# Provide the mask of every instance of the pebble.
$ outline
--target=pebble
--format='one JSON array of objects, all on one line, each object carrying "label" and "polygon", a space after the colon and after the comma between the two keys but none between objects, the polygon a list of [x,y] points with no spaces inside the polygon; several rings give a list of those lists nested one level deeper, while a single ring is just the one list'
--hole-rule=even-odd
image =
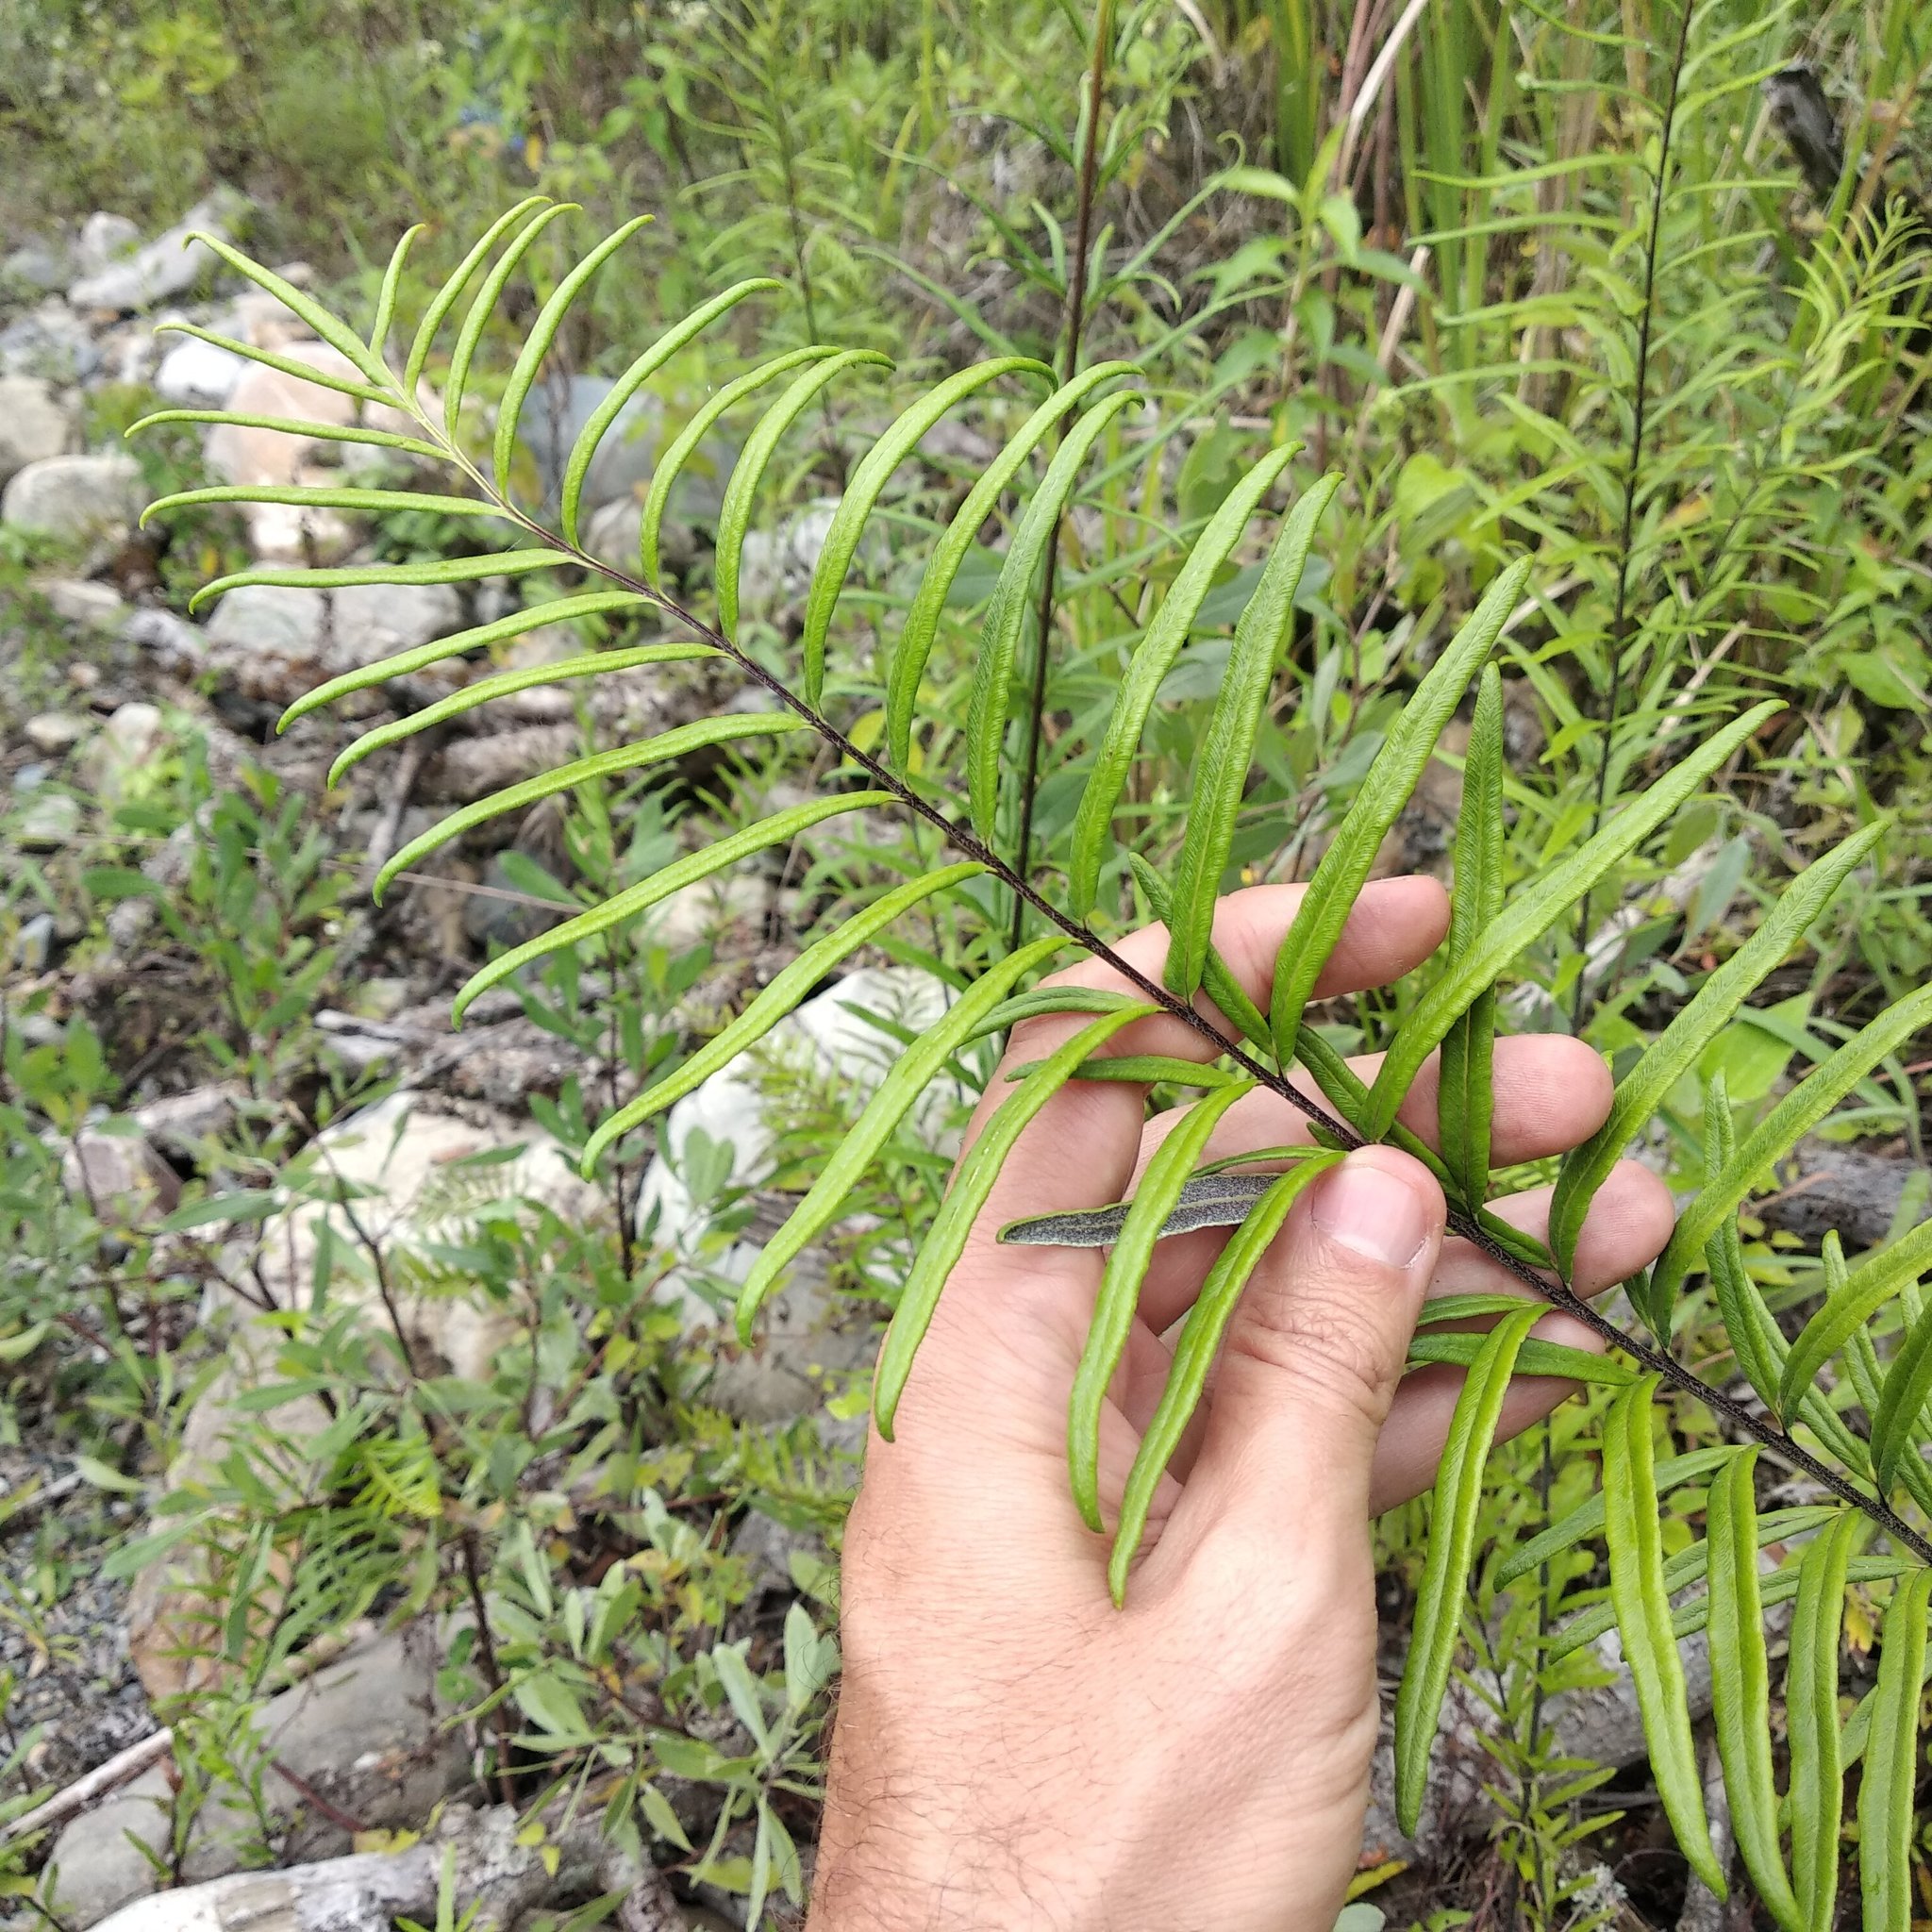
[{"label": "pebble", "polygon": [[154,386],[162,400],[175,408],[225,408],[250,365],[245,359],[226,350],[193,338],[182,338],[163,355],[156,373]]},{"label": "pebble", "polygon": [[15,841],[22,850],[42,852],[56,850],[68,843],[78,832],[83,817],[80,802],[70,793],[43,791],[35,795],[16,824],[14,833]]},{"label": "pebble", "polygon": [[74,431],[71,418],[47,382],[30,375],[0,376],[0,485],[5,483],[27,465],[64,454],[70,448]]},{"label": "pebble", "polygon": [[109,454],[55,457],[25,465],[10,480],[0,497],[0,522],[21,531],[74,544],[82,544],[124,532],[133,524],[147,497],[139,465],[130,455]]},{"label": "pebble", "polygon": [[70,749],[85,736],[90,727],[88,721],[70,713],[58,712],[43,712],[31,717],[24,727],[25,735],[37,750],[48,757],[57,757]]}]

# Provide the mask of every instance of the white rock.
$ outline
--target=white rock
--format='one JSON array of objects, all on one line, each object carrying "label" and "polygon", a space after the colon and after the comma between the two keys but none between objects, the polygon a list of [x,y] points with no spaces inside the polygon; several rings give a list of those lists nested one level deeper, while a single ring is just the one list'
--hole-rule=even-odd
[{"label": "white rock", "polygon": [[166,1214],[179,1202],[180,1185],[178,1178],[142,1136],[87,1129],[67,1145],[62,1157],[62,1179],[70,1194],[89,1204],[93,1212],[108,1224],[140,1225]]},{"label": "white rock", "polygon": [[131,255],[141,242],[140,225],[126,216],[105,210],[95,210],[84,220],[75,243],[75,265],[84,276],[97,275]]},{"label": "white rock", "polygon": [[[224,425],[209,431],[205,451],[209,467],[225,480],[236,484],[291,484],[316,449],[318,440],[277,431]],[[231,389],[224,406],[238,414],[289,419],[342,427],[356,421],[356,399],[336,391],[258,364],[247,366]],[[357,374],[345,357],[325,344],[291,344],[286,356],[320,371],[347,377]]]},{"label": "white rock", "polygon": [[330,634],[324,667],[333,675],[356,669],[458,631],[463,626],[463,608],[458,592],[448,585],[374,585],[344,588],[333,593]]},{"label": "white rock", "polygon": [[80,802],[69,792],[41,791],[32,799],[14,826],[14,841],[23,851],[54,851],[64,845],[78,833],[83,816]]},{"label": "white rock", "polygon": [[[655,1211],[655,1240],[684,1257],[695,1259],[710,1226],[710,1210],[695,1199],[681,1174],[690,1171],[699,1145],[691,1136],[732,1147],[728,1179],[734,1188],[754,1187],[768,1174],[774,1133],[756,1062],[827,1083],[857,1108],[871,1095],[904,1051],[898,1041],[862,1018],[862,1008],[918,1032],[933,1023],[950,1003],[951,990],[932,975],[908,967],[861,968],[799,1008],[769,1034],[751,1058],[740,1060],[674,1106],[663,1120],[658,1148],[641,1184],[638,1207],[641,1227]],[[911,1116],[915,1130],[936,1145],[958,1095],[942,1082],[929,1090]],[[727,1279],[741,1279],[758,1250],[741,1241],[709,1266]],[[709,1309],[681,1279],[689,1313],[708,1316]]]},{"label": "white rock", "polygon": [[58,579],[43,583],[39,588],[57,616],[75,629],[101,630],[118,629],[127,619],[129,608],[109,584],[88,580]]},{"label": "white rock", "polygon": [[70,713],[43,712],[29,718],[24,727],[25,734],[36,750],[47,757],[56,757],[69,750],[84,737],[91,727],[89,721]]},{"label": "white rock", "polygon": [[225,408],[250,364],[232,352],[193,338],[181,338],[162,356],[153,384],[160,398],[177,408]]},{"label": "white rock", "polygon": [[118,707],[91,742],[81,764],[85,782],[108,804],[118,804],[138,788],[139,781],[156,762],[166,734],[163,715],[158,707],[145,702],[131,702]]},{"label": "white rock", "polygon": [[205,242],[190,239],[195,230],[225,233],[238,199],[232,193],[217,192],[190,209],[181,221],[144,246],[77,279],[68,290],[68,300],[75,309],[142,310],[167,297],[184,292],[213,273],[220,261]]},{"label": "white rock", "polygon": [[0,498],[0,521],[22,531],[79,544],[125,533],[138,516],[147,498],[139,466],[131,456],[112,454],[53,457],[27,464],[11,478]]},{"label": "white rock", "polygon": [[225,684],[245,697],[265,704],[286,704],[314,682],[328,616],[328,599],[325,592],[297,586],[242,586],[223,595],[205,632],[209,660]]},{"label": "white rock", "polygon": [[201,1151],[203,1142],[226,1131],[234,1124],[243,1091],[239,1084],[225,1081],[155,1099],[132,1109],[131,1117],[158,1150],[179,1158],[192,1159]]},{"label": "white rock", "polygon": [[162,608],[136,608],[125,620],[120,634],[124,641],[151,655],[164,672],[175,676],[195,676],[206,667],[208,654],[208,637],[202,628]]},{"label": "white rock", "polygon": [[[579,1224],[606,1212],[602,1193],[581,1178],[560,1147],[535,1124],[487,1109],[467,1109],[468,1118],[437,1111],[423,1095],[405,1091],[333,1124],[320,1138],[321,1171],[375,1191],[354,1204],[354,1215],[372,1239],[392,1245],[460,1238],[478,1213],[511,1196],[536,1200]],[[519,1324],[516,1311],[454,1295],[405,1295],[399,1301],[412,1342],[424,1344],[461,1377],[489,1381],[495,1355]],[[267,1283],[278,1301],[309,1293],[317,1244],[325,1223],[339,1250],[355,1253],[357,1237],[341,1209],[311,1202],[268,1226],[262,1256]],[[375,1295],[340,1270],[331,1292],[341,1306],[358,1305],[381,1313]],[[525,1151],[513,1159],[484,1167],[463,1168],[465,1157],[492,1154],[520,1143]]]},{"label": "white rock", "polygon": [[[442,1728],[449,1713],[438,1707],[434,1651],[422,1625],[369,1639],[308,1680],[268,1701],[254,1724],[273,1760],[371,1828],[418,1826],[463,1773],[466,1754],[458,1733]],[[140,1846],[164,1853],[168,1843],[172,1766],[158,1764],[61,1830],[49,1863],[58,1871],[51,1903],[68,1924],[82,1928],[155,1891],[159,1876]],[[197,1813],[182,1863],[190,1883],[216,1879],[240,1868],[256,1823],[242,1804],[216,1797]],[[349,1834],[303,1802],[294,1785],[271,1774],[263,1790],[271,1811],[295,1823],[291,1855],[306,1859],[348,1850]]]},{"label": "white rock", "polygon": [[74,435],[72,420],[48,383],[29,376],[0,376],[0,484],[4,484],[25,466],[62,455],[69,450]]}]

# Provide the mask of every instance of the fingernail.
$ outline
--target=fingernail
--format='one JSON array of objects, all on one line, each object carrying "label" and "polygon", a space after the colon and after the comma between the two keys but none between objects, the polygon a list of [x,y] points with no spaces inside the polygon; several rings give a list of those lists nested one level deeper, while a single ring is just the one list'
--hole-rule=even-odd
[{"label": "fingernail", "polygon": [[1408,1180],[1383,1168],[1372,1154],[1357,1153],[1337,1166],[1317,1184],[1310,1208],[1312,1221],[1330,1240],[1380,1264],[1405,1269],[1417,1257],[1430,1236],[1433,1218],[1421,1192]]}]

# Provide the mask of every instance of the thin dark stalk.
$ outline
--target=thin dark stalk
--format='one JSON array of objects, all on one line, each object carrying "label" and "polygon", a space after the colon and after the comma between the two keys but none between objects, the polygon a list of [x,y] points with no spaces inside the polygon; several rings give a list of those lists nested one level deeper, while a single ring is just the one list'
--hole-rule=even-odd
[{"label": "thin dark stalk", "polygon": [[[1060,363],[1060,381],[1069,381],[1077,371],[1086,319],[1085,309],[1098,172],[1100,113],[1111,25],[1112,0],[1101,0],[1096,14],[1091,62],[1086,81],[1085,137],[1081,155],[1074,242],[1068,292],[1067,316]],[[1057,520],[1044,560],[1025,736],[1015,870],[1024,879],[1030,869],[1032,832],[1043,723],[1062,517]],[[1025,901],[1015,896],[1008,946],[1017,950],[1024,927]],[[1059,434],[1064,435],[1069,418],[1062,418]]]},{"label": "thin dark stalk", "polygon": [[[1682,0],[1679,26],[1670,75],[1649,224],[1634,382],[1632,434],[1623,497],[1617,580],[1611,626],[1610,675],[1606,703],[1603,742],[1592,809],[1591,833],[1600,827],[1607,811],[1614,736],[1622,702],[1623,662],[1630,627],[1629,601],[1632,583],[1636,516],[1646,425],[1648,384],[1662,216],[1666,200],[1680,81],[1688,55],[1688,38],[1697,0]],[[1581,1033],[1589,994],[1588,974],[1579,973],[1573,1010],[1573,1032]],[[1586,893],[1579,907],[1578,952],[1587,950],[1591,896]]]},{"label": "thin dark stalk", "polygon": [[[1278,1071],[1257,1060],[1191,1005],[1134,966],[1094,932],[1052,904],[966,826],[956,822],[850,739],[771,672],[668,593],[571,545],[491,491],[491,497],[546,546],[575,558],[587,569],[646,599],[730,660],[904,808],[935,827],[956,850],[980,863],[1030,908],[1203,1040],[1351,1150],[1364,1144],[1361,1135]],[[1507,1250],[1473,1216],[1451,1207],[1448,1229],[1549,1303],[1673,1386],[1693,1396],[1779,1460],[1860,1511],[1898,1545],[1932,1566],[1932,1541],[1912,1528],[1881,1498],[1870,1496],[1776,1426],[1664,1352],[1618,1326],[1559,1277],[1552,1280]]]}]

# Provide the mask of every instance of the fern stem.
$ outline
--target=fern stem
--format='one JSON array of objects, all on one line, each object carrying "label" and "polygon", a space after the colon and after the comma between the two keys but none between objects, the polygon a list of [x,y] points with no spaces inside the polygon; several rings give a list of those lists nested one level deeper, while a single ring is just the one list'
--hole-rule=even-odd
[{"label": "fern stem", "polygon": [[[1617,579],[1610,633],[1611,652],[1602,746],[1591,829],[1599,829],[1607,811],[1614,736],[1622,702],[1623,658],[1630,626],[1629,608],[1637,507],[1645,434],[1657,275],[1680,83],[1688,57],[1688,39],[1697,0],[1683,0],[1660,133],[1657,170],[1652,199],[1635,367],[1631,442],[1623,495]],[[1589,993],[1588,974],[1578,974],[1572,1031],[1581,1035]],[[1579,908],[1578,952],[1587,949],[1591,896],[1586,893]]]},{"label": "fern stem", "polygon": [[[1365,1144],[1360,1135],[1276,1069],[1262,1063],[1167,987],[1140,971],[1087,925],[1057,908],[971,830],[930,803],[723,633],[665,591],[593,556],[539,523],[496,489],[439,425],[424,425],[477,489],[541,544],[575,559],[583,569],[649,601],[740,669],[910,812],[933,826],[953,848],[982,864],[1019,899],[1211,1046],[1352,1151]],[[1932,1567],[1932,1541],[1909,1525],[1880,1497],[1869,1495],[1783,1431],[1667,1354],[1617,1326],[1559,1275],[1551,1280],[1507,1250],[1474,1217],[1452,1205],[1447,1228],[1559,1311],[1574,1317],[1607,1343],[1697,1400],[1787,1465],[1803,1473],[1868,1518],[1899,1546]]]},{"label": "fern stem", "polygon": [[[1060,381],[1070,381],[1078,369],[1086,318],[1085,308],[1098,172],[1100,109],[1111,28],[1112,0],[1098,0],[1091,62],[1086,80],[1085,136],[1081,157],[1074,253],[1070,274]],[[1030,870],[1032,834],[1046,693],[1051,629],[1056,600],[1058,558],[1064,512],[1057,521],[1045,556],[1026,725],[1015,870],[1024,879]],[[1023,938],[1026,902],[1016,896],[1008,946],[1016,951]],[[1060,432],[1063,436],[1069,418],[1062,418]]]}]

